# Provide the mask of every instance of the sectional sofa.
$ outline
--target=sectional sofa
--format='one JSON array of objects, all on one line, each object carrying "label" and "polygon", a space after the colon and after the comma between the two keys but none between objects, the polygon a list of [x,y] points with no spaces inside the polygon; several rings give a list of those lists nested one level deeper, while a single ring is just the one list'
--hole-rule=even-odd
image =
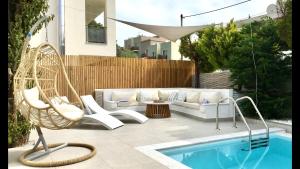
[{"label": "sectional sofa", "polygon": [[[124,88],[122,89],[95,89],[95,99],[99,105],[103,107],[108,110],[129,109],[137,111],[145,111],[146,106],[143,101],[159,100],[168,101],[170,102],[170,110],[176,112],[190,115],[202,118],[203,119],[216,119],[217,104],[218,100],[228,97],[232,97],[233,93],[233,89],[212,89],[190,88]],[[233,117],[234,106],[228,99],[219,104],[219,118],[228,118]]]}]

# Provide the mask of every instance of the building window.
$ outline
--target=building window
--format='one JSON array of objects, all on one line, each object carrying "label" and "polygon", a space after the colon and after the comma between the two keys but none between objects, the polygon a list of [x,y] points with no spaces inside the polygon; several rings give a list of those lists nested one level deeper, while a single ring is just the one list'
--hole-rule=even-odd
[{"label": "building window", "polygon": [[167,57],[167,50],[163,50],[163,54],[162,55],[166,57]]},{"label": "building window", "polygon": [[152,52],[152,56],[155,57],[156,56],[155,52]]},{"label": "building window", "polygon": [[145,55],[148,56],[148,49],[145,50]]},{"label": "building window", "polygon": [[85,15],[86,35],[86,40],[87,42],[96,43],[106,43],[106,34],[105,19],[104,19],[106,14],[105,13],[105,1],[99,1],[89,0],[85,0]]}]

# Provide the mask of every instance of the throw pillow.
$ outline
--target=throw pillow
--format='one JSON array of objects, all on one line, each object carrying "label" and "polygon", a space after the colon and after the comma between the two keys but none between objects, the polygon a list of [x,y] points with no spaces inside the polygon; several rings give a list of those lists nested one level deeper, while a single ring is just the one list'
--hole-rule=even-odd
[{"label": "throw pillow", "polygon": [[140,94],[140,100],[143,101],[148,101],[159,100],[158,91],[156,90],[152,90],[150,91],[141,91]]},{"label": "throw pillow", "polygon": [[186,97],[186,102],[193,103],[198,103],[199,101],[199,95],[200,97],[199,92],[187,92]]},{"label": "throw pillow", "polygon": [[176,100],[179,101],[184,102],[186,99],[186,92],[181,91],[179,92],[178,92]]},{"label": "throw pillow", "polygon": [[176,100],[177,92],[173,92],[169,95],[168,100],[170,102],[174,102]]},{"label": "throw pillow", "polygon": [[135,102],[136,100],[136,91],[115,91],[113,92],[112,93],[112,101],[122,101]]},{"label": "throw pillow", "polygon": [[207,99],[203,98],[203,100],[199,102],[203,105],[208,104],[209,104],[209,101]]},{"label": "throw pillow", "polygon": [[159,100],[166,101],[168,101],[168,99],[170,95],[173,91],[165,90],[159,90],[158,92]]}]

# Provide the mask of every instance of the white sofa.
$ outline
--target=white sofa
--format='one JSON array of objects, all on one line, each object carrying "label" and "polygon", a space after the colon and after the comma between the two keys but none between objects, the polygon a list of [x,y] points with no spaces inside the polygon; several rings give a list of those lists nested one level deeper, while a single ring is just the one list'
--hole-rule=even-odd
[{"label": "white sofa", "polygon": [[[219,99],[227,97],[232,97],[233,93],[233,89],[218,89],[186,88],[126,88],[122,89],[95,89],[95,99],[99,105],[103,107],[108,110],[129,109],[137,111],[146,111],[146,105],[142,103],[142,101],[155,100],[159,99],[160,100],[171,101],[170,108],[171,111],[176,111],[176,112],[190,115],[202,118],[203,119],[215,119],[216,117],[217,106],[216,103]],[[219,105],[219,118],[229,118],[233,116],[234,107],[232,103],[227,99]]]}]

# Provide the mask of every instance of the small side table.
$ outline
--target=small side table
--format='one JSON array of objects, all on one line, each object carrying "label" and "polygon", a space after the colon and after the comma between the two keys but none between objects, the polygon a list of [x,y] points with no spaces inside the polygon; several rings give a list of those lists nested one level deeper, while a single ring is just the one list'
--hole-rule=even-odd
[{"label": "small side table", "polygon": [[146,113],[145,113],[147,117],[152,118],[167,118],[171,116],[169,106],[170,103],[168,102],[162,102],[156,103],[152,101],[147,101],[149,102],[142,102],[146,104]]}]

